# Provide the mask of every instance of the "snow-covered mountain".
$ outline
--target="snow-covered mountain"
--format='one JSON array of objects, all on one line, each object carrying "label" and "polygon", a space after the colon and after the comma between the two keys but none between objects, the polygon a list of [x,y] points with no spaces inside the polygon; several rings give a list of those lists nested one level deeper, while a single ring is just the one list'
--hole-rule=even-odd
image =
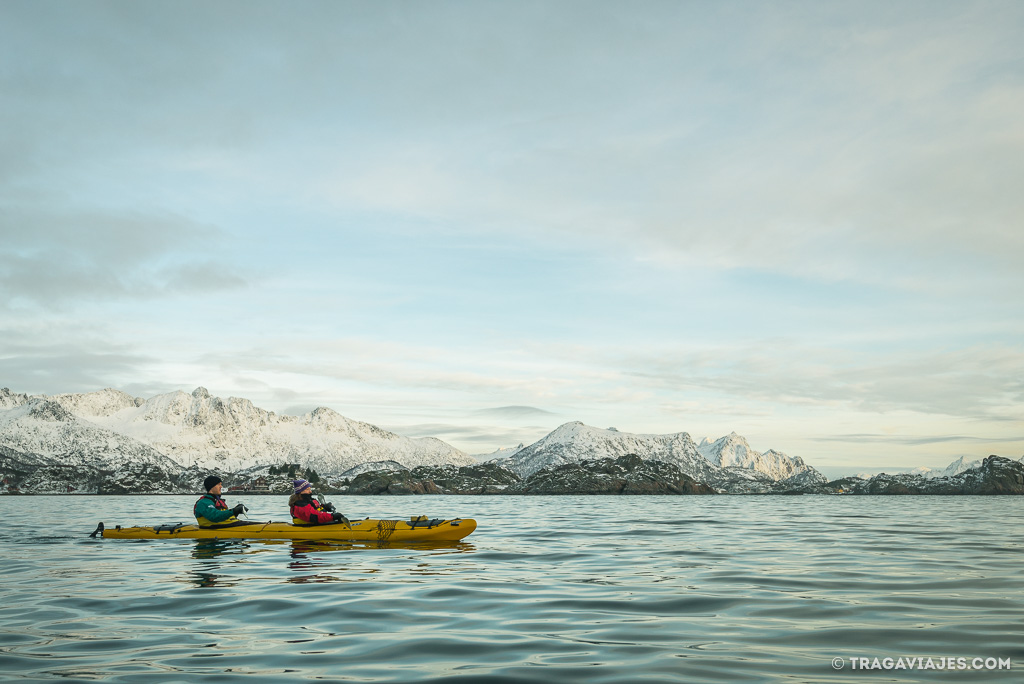
[{"label": "snow-covered mountain", "polygon": [[798,458],[792,458],[775,451],[760,453],[750,448],[745,439],[734,433],[713,442],[705,440],[699,448],[686,432],[661,435],[634,434],[612,429],[598,429],[576,421],[565,424],[534,444],[520,448],[511,456],[492,460],[525,478],[544,468],[553,468],[569,463],[608,458],[614,459],[629,454],[635,454],[646,460],[658,460],[676,465],[685,474],[700,482],[731,490],[752,491],[765,490],[776,483],[792,481],[796,485],[824,483],[826,478]]},{"label": "snow-covered mountain", "polygon": [[148,459],[163,466],[233,472],[291,462],[315,470],[323,476],[336,476],[363,462],[393,460],[408,468],[424,465],[472,465],[474,459],[436,438],[406,438],[365,423],[351,420],[323,407],[301,416],[283,416],[258,408],[246,399],[213,397],[202,387],[189,394],[180,391],[143,399],[110,389],[90,393],[32,397],[0,389],[0,443],[18,450],[60,457],[62,461],[97,461],[111,466],[135,459]]},{"label": "snow-covered mountain", "polygon": [[629,454],[636,454],[645,459],[659,460],[677,465],[684,472],[701,482],[707,482],[716,469],[698,453],[692,440],[686,432],[666,435],[640,435],[591,427],[577,421],[564,424],[537,442],[519,450],[513,456],[495,461],[524,478],[542,469],[588,460],[608,458],[614,459]]},{"label": "snow-covered mountain", "polygon": [[[975,469],[982,465],[984,459],[976,459],[968,460],[967,456],[962,456],[949,464],[946,468],[940,470],[926,467],[919,467],[906,472],[907,474],[918,475],[928,479],[951,477],[959,475],[967,471]],[[1024,455],[1016,460],[1024,462]]]},{"label": "snow-covered mountain", "polygon": [[[860,477],[847,478],[828,484],[829,488],[839,484],[844,494],[894,494],[898,495],[917,494],[947,495],[968,494],[1024,494],[1024,457],[1015,460],[990,454],[987,458],[969,462],[970,467],[961,470],[962,459],[958,459],[948,468],[950,475],[934,469],[922,469],[894,474],[879,473],[867,479]],[[818,487],[817,493],[829,493],[829,489]]]},{"label": "snow-covered mountain", "polygon": [[475,454],[471,456],[477,461],[481,463],[506,459],[513,456],[524,448],[524,444],[520,443],[517,447],[505,447],[499,448],[493,452],[485,454]]},{"label": "snow-covered mountain", "polygon": [[[868,480],[877,475],[888,475],[892,476],[901,475],[917,476],[927,479],[933,479],[953,477],[977,468],[982,465],[983,459],[978,458],[972,459],[966,456],[961,456],[944,468],[934,468],[926,466],[921,466],[911,469],[887,469],[870,472],[862,472],[855,476],[861,479]],[[1009,459],[1024,462],[1024,456],[1017,459]]]},{"label": "snow-covered mountain", "polygon": [[19,394],[11,392],[8,388],[2,388],[0,391],[0,410],[4,410],[14,408],[29,402],[29,396],[25,394]]},{"label": "snow-covered mountain", "polygon": [[944,470],[935,472],[927,477],[949,477],[958,475],[966,471],[979,467],[982,463],[982,459],[966,460],[967,457],[962,456],[947,466]]},{"label": "snow-covered mountain", "polygon": [[0,409],[0,444],[24,453],[46,457],[65,466],[91,466],[112,470],[128,465],[155,466],[169,472],[180,470],[178,464],[150,446],[130,437],[96,425],[75,416],[56,401],[43,397],[31,397],[6,410]]},{"label": "snow-covered mountain", "polygon": [[51,492],[176,492],[195,491],[179,465],[155,449],[138,441],[92,424],[73,415],[59,403],[45,397],[27,397],[0,389],[0,415],[0,472],[4,485],[14,491]]},{"label": "snow-covered mountain", "polygon": [[[810,481],[819,480],[814,475],[817,471],[808,465],[799,457],[790,457],[783,453],[771,450],[762,453],[752,449],[744,437],[733,432],[712,442],[705,437],[697,447],[698,452],[710,462],[723,468],[736,468],[749,470],[769,476],[772,480],[781,481],[800,476]],[[820,482],[826,482],[825,476],[820,476]]]}]

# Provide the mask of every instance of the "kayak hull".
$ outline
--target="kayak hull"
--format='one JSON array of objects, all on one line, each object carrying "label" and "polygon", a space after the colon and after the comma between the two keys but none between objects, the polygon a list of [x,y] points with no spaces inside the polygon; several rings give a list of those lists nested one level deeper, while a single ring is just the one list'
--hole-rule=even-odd
[{"label": "kayak hull", "polygon": [[222,526],[202,527],[192,524],[123,527],[119,525],[107,528],[102,522],[93,535],[99,534],[106,538],[127,539],[152,539],[175,538],[200,539],[267,539],[290,540],[345,541],[369,541],[382,542],[457,541],[471,534],[477,527],[474,519],[422,520],[417,521],[364,519],[343,523],[316,525],[295,525],[285,522],[240,522]]}]

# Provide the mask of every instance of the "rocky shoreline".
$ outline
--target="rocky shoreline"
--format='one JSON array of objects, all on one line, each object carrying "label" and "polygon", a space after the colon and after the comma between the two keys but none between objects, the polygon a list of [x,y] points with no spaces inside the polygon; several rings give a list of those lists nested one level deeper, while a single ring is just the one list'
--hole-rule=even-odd
[{"label": "rocky shoreline", "polygon": [[[1024,463],[993,455],[986,458],[979,465],[954,476],[930,478],[912,474],[891,475],[881,474],[868,479],[848,478],[827,482],[773,481],[751,480],[745,472],[712,484],[698,482],[673,464],[629,454],[613,458],[586,460],[543,468],[524,478],[495,462],[461,466],[420,466],[409,469],[395,462],[363,465],[348,476],[326,479],[318,483],[317,490],[327,494],[356,495],[758,495],[769,494],[870,495],[1024,495]],[[3,494],[186,494],[201,491],[200,482],[209,472],[195,467],[176,472],[147,465],[112,472],[95,467],[19,461],[16,454],[0,446],[0,474],[4,482]],[[231,496],[290,493],[290,479],[280,476],[266,480],[261,476],[258,490],[244,487],[227,492]],[[250,483],[255,473],[217,472],[229,484]]]},{"label": "rocky shoreline", "polygon": [[[864,495],[1014,495],[1024,494],[1024,463],[990,454],[979,466],[950,477],[925,478],[919,475],[907,474],[888,475],[883,473],[866,480],[858,478],[847,478],[831,482],[822,488],[835,488],[845,494]],[[830,493],[824,491],[814,493]]]},{"label": "rocky shoreline", "polygon": [[918,475],[878,475],[869,479],[847,478],[824,483],[798,483],[783,481],[761,490],[719,489],[696,481],[674,465],[629,454],[618,458],[584,461],[543,469],[524,479],[494,463],[458,468],[452,466],[368,471],[338,483],[332,490],[338,493],[352,495],[379,494],[403,495],[426,494],[614,495],[769,494],[921,495],[1024,495],[1024,463],[993,455],[985,458],[979,466],[954,476],[929,479]]}]

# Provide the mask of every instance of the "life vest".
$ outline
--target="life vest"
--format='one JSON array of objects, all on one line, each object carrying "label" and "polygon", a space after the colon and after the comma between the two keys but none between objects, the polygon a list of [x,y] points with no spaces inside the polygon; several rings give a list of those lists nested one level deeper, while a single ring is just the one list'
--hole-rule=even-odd
[{"label": "life vest", "polygon": [[[307,525],[327,524],[321,522],[312,520],[308,521],[301,518],[296,515],[296,508],[304,508],[311,505],[315,512],[323,512],[319,502],[315,499],[310,498],[308,501],[303,499],[290,507],[290,512],[292,516],[292,521],[293,525]],[[310,517],[313,518],[312,514]]]},{"label": "life vest", "polygon": [[221,497],[207,493],[201,497],[194,505],[194,512],[197,522],[200,527],[204,527],[222,525],[230,523],[238,522],[237,518],[233,515],[226,519],[218,522],[213,522],[202,516],[197,511],[199,503],[206,499],[212,500],[216,509],[221,510],[226,510],[229,508]]}]

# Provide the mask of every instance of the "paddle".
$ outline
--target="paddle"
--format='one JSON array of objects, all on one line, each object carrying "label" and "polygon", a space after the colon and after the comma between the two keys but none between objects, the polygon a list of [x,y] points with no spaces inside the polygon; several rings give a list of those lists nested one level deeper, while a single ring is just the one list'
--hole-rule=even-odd
[{"label": "paddle", "polygon": [[[322,495],[318,494],[314,497],[318,502],[322,509],[328,512],[336,513],[337,512],[333,504],[324,501]],[[350,531],[352,528],[350,522],[343,514],[338,513],[341,517],[340,523],[343,523]]]}]

